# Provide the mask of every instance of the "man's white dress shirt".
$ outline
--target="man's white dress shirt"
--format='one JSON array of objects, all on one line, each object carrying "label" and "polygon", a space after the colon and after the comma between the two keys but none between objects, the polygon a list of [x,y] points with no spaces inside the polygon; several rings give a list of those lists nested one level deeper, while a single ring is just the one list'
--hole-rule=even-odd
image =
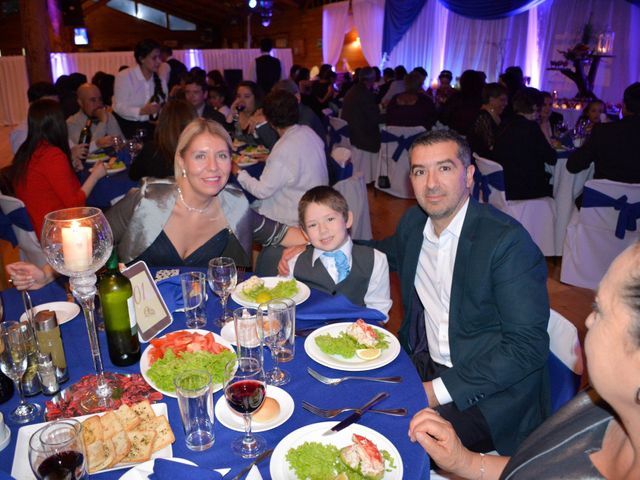
[{"label": "man's white dress shirt", "polygon": [[[122,117],[128,120],[135,121],[149,121],[149,115],[139,115],[140,109],[150,101],[155,89],[155,84],[153,75],[147,80],[144,78],[139,65],[120,71],[116,76],[114,87],[114,93],[112,105],[115,112]],[[166,80],[163,75],[159,75],[161,80],[163,92],[167,95],[167,85]]]},{"label": "man's white dress shirt", "polygon": [[[414,285],[424,308],[425,327],[429,351],[432,360],[439,364],[452,367],[449,338],[449,316],[452,281],[458,244],[469,202],[468,199],[449,224],[441,233],[439,238],[435,233],[432,221],[428,217],[423,233],[424,237],[419,257]],[[433,382],[434,393],[440,405],[449,403],[453,400],[441,378],[435,378]]]}]

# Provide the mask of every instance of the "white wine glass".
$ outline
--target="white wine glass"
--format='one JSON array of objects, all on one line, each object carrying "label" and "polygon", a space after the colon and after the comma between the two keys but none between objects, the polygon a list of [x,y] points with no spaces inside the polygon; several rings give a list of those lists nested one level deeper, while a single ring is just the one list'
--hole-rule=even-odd
[{"label": "white wine glass", "polygon": [[209,261],[207,278],[210,286],[213,292],[220,297],[221,301],[222,311],[220,318],[214,321],[214,326],[221,328],[229,321],[233,320],[233,316],[227,311],[227,303],[228,297],[235,288],[237,284],[237,269],[234,260],[228,257],[216,257]]},{"label": "white wine glass", "polygon": [[26,402],[22,388],[21,380],[27,369],[28,363],[28,340],[24,335],[20,323],[15,321],[5,321],[0,324],[0,368],[4,374],[14,382],[15,386],[19,393],[20,399],[19,405],[9,415],[10,420],[19,424],[31,422],[38,417],[41,412],[41,406],[36,404]]},{"label": "white wine glass", "polygon": [[268,346],[271,353],[272,359],[275,365],[273,369],[265,373],[266,382],[270,385],[281,386],[290,382],[291,377],[289,373],[279,368],[279,360],[281,351],[288,341],[292,322],[288,305],[280,300],[274,300],[264,303],[259,306],[257,310],[258,326],[264,345]]}]

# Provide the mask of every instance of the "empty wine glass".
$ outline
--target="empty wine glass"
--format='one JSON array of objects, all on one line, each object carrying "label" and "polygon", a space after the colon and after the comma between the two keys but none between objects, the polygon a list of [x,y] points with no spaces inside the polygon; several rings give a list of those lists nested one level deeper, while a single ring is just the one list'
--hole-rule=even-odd
[{"label": "empty wine glass", "polygon": [[82,424],[78,421],[71,418],[50,423],[36,431],[30,438],[28,451],[29,461],[34,474],[39,480],[58,479],[80,480],[86,476],[86,457],[82,434]]},{"label": "empty wine glass", "polygon": [[207,278],[212,291],[221,298],[222,312],[220,318],[214,321],[214,325],[221,328],[227,322],[233,320],[233,316],[227,311],[227,301],[228,297],[235,288],[237,283],[237,269],[233,259],[226,257],[217,257],[209,261]]},{"label": "empty wine glass", "polygon": [[266,382],[270,385],[281,386],[289,383],[291,377],[289,373],[279,368],[279,353],[288,341],[291,330],[292,320],[290,317],[289,308],[287,304],[279,300],[273,300],[262,304],[258,307],[257,312],[259,331],[265,345],[269,347],[272,359],[275,365],[273,369],[265,373]]},{"label": "empty wine glass", "polygon": [[28,341],[23,334],[22,327],[19,322],[13,321],[6,321],[0,324],[0,368],[4,374],[13,381],[20,397],[20,403],[9,415],[10,420],[18,424],[27,423],[35,419],[41,413],[41,406],[36,404],[28,403],[25,401],[24,394],[22,389],[21,380],[27,369],[28,361]]},{"label": "empty wine glass", "polygon": [[127,140],[126,143],[127,150],[129,154],[132,162],[142,149],[143,144],[141,139],[137,137],[133,137]]},{"label": "empty wine glass", "polygon": [[239,357],[226,364],[224,378],[224,394],[229,407],[243,416],[245,428],[245,434],[232,442],[231,447],[233,452],[245,458],[254,458],[264,451],[266,444],[265,440],[260,436],[251,434],[251,415],[262,406],[266,393],[262,364],[258,358],[250,357]]}]

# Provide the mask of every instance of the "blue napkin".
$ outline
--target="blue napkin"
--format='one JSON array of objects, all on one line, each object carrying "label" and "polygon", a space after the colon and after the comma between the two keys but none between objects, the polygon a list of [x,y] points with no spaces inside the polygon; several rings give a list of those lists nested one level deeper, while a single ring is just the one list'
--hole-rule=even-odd
[{"label": "blue napkin", "polygon": [[160,458],[154,460],[154,468],[153,473],[148,478],[151,480],[175,480],[182,477],[188,477],[200,480],[219,480],[223,478],[221,474],[213,470],[176,462]]},{"label": "blue napkin", "polygon": [[177,275],[157,282],[157,286],[170,312],[173,312],[184,307],[183,297],[181,283],[179,275]]},{"label": "blue napkin", "polygon": [[305,321],[305,326],[313,326],[314,322],[320,324],[324,323],[327,320],[343,319],[348,320],[354,320],[360,318],[369,322],[381,322],[385,320],[385,316],[380,311],[355,305],[345,297],[339,294],[334,296],[312,289],[309,299],[297,306],[296,313],[296,321]]}]

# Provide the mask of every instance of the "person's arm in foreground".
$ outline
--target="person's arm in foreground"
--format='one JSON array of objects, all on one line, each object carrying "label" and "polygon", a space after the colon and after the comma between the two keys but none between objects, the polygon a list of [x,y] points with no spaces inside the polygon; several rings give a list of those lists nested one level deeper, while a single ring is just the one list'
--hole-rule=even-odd
[{"label": "person's arm in foreground", "polygon": [[5,267],[13,285],[18,290],[36,290],[41,288],[54,280],[57,274],[47,263],[40,268],[34,264],[20,261],[9,264]]}]

